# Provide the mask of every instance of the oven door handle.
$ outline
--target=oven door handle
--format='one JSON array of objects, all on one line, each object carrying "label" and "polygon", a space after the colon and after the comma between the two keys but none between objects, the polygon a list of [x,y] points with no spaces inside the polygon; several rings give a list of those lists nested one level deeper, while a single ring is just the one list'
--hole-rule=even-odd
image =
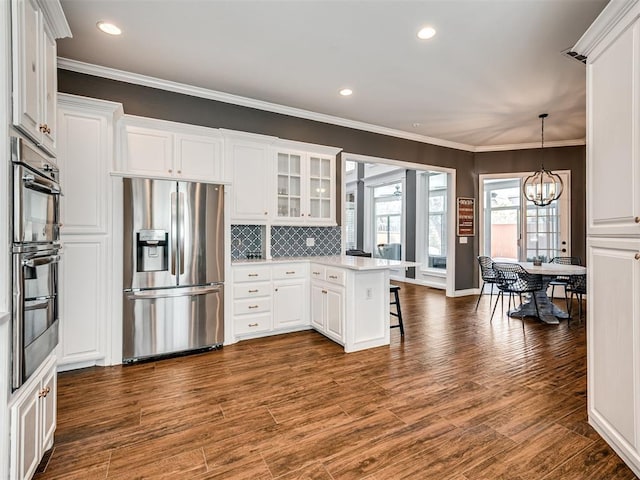
[{"label": "oven door handle", "polygon": [[36,179],[36,175],[29,173],[25,173],[22,178],[25,187],[34,190],[50,194],[57,195],[61,195],[61,190],[57,183],[43,178]]},{"label": "oven door handle", "polygon": [[24,266],[30,267],[34,267],[60,262],[60,255],[48,255],[50,256],[45,256],[22,260],[22,265]]}]

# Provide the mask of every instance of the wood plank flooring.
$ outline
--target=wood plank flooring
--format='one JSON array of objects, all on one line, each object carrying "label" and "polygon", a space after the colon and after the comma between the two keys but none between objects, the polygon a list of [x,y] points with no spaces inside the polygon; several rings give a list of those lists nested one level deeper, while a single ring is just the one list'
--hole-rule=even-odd
[{"label": "wood plank flooring", "polygon": [[126,367],[94,368],[59,374],[58,426],[54,450],[46,469],[35,479],[250,479],[377,480],[402,479],[473,480],[632,479],[636,477],[586,422],[586,351],[584,322],[549,326],[526,318],[524,332],[520,319],[507,319],[499,310],[490,324],[488,296],[475,312],[476,297],[447,299],[441,291],[400,283],[406,334],[403,340],[398,329],[391,329],[391,346],[346,355],[340,346],[312,331],[241,342],[218,351]]}]

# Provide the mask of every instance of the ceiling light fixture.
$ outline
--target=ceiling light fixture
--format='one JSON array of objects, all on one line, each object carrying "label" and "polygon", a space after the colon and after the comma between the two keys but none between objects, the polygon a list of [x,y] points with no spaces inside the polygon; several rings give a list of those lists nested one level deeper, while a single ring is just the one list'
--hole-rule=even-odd
[{"label": "ceiling light fixture", "polygon": [[522,188],[525,198],[541,208],[550,204],[561,196],[563,189],[563,182],[559,175],[555,174],[544,168],[543,160],[544,158],[544,121],[548,116],[547,112],[539,115],[541,122],[541,153],[542,157],[540,170],[527,177],[524,182]]},{"label": "ceiling light fixture", "polygon": [[436,31],[433,27],[427,26],[428,27],[424,27],[418,31],[417,35],[420,39],[424,40],[429,39],[435,36],[436,32]]},{"label": "ceiling light fixture", "polygon": [[353,91],[351,89],[347,88],[344,88],[339,91],[340,95],[344,96],[348,96],[352,95]]},{"label": "ceiling light fixture", "polygon": [[107,34],[112,35],[119,35],[123,32],[120,28],[113,24],[108,22],[103,21],[99,21],[96,25],[98,29]]}]

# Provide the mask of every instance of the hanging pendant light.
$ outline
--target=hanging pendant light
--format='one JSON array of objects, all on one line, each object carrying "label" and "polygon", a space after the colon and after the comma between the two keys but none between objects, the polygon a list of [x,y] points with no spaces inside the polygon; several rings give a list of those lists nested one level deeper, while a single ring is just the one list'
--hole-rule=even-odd
[{"label": "hanging pendant light", "polygon": [[[523,184],[522,188],[525,198],[540,207],[546,206],[556,200],[561,196],[563,189],[563,183],[560,176],[544,168],[543,162],[541,162],[541,169],[526,178]],[[544,119],[548,117],[547,112],[539,115],[541,122],[541,146],[542,154],[544,157]]]}]

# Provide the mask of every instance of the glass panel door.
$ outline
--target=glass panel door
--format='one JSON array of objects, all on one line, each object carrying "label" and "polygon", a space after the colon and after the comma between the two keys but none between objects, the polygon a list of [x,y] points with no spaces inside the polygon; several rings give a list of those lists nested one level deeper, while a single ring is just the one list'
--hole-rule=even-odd
[{"label": "glass panel door", "polygon": [[309,160],[310,175],[309,176],[309,195],[310,209],[309,216],[313,218],[320,218],[327,219],[331,217],[331,164],[330,159],[311,156]]},{"label": "glass panel door", "polygon": [[373,253],[375,257],[397,260],[401,260],[402,222],[402,183],[395,183],[381,186],[373,188],[374,206],[374,226],[375,230],[374,235],[376,248]]},{"label": "glass panel door", "polygon": [[484,180],[484,250],[483,255],[487,255],[497,261],[519,261],[520,231],[520,204],[521,198],[519,178]]},{"label": "glass panel door", "polygon": [[292,154],[279,152],[277,161],[278,169],[278,207],[277,211],[278,217],[298,218],[302,216],[301,205],[301,170],[302,158],[300,154]]}]

